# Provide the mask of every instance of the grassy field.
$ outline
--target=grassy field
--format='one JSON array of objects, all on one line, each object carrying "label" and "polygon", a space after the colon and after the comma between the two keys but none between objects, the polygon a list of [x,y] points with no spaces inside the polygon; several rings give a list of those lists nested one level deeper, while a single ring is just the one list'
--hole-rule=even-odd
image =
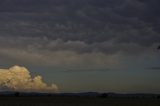
[{"label": "grassy field", "polygon": [[0,106],[160,106],[160,99],[152,98],[154,99],[148,98],[109,98],[91,97],[0,97]]}]

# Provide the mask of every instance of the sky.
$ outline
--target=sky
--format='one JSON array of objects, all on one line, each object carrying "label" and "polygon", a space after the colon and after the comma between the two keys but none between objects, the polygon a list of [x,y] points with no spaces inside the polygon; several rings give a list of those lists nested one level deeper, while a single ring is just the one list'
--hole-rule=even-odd
[{"label": "sky", "polygon": [[[54,91],[56,88],[60,92],[107,92],[130,93],[160,93],[160,50],[157,49],[160,44],[160,0],[0,0],[0,75],[5,76],[15,71],[22,69],[22,74],[24,69],[27,77],[32,82],[25,82],[30,85],[27,89],[30,89],[32,84],[34,85],[34,77],[40,76],[38,81],[42,84],[44,89],[48,88],[50,84],[54,84]],[[23,84],[24,85],[22,78],[19,79],[21,83],[13,86],[12,81],[10,85],[6,84],[6,78],[0,80],[0,88],[7,89],[17,88],[19,90],[26,90],[26,87],[22,88],[18,88]],[[39,86],[35,86],[35,90]],[[5,81],[5,87],[3,84]]]}]

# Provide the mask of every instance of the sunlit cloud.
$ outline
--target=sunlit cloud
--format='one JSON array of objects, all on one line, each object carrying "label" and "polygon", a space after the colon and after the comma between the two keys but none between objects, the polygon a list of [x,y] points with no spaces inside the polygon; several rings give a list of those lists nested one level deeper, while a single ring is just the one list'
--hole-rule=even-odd
[{"label": "sunlit cloud", "polygon": [[24,67],[16,66],[14,66],[8,69],[0,69],[0,90],[8,90],[15,91],[32,92],[57,92],[58,90],[57,84],[56,86],[55,84],[47,85],[47,84],[43,82],[42,77],[38,75],[38,76],[33,77],[31,76],[29,71]]}]

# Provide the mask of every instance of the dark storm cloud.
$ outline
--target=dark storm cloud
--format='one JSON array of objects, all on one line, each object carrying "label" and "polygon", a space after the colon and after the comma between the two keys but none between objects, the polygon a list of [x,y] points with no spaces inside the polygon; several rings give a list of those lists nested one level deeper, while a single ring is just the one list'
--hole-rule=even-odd
[{"label": "dark storm cloud", "polygon": [[[35,48],[44,48],[52,51],[67,50],[76,52],[81,53],[96,52],[100,52],[109,54],[113,54],[119,52],[136,53],[153,50],[160,42],[159,22],[160,14],[159,16],[160,11],[159,6],[160,2],[157,0],[120,0],[116,1],[110,0],[48,0],[0,0],[0,36],[2,36],[8,40],[14,37],[21,39],[21,38],[26,39],[27,43],[23,44],[23,39],[21,43],[12,42],[12,45],[21,45],[22,47],[25,45],[29,45]],[[33,43],[32,40],[28,41],[28,39],[35,37],[37,41],[37,44]],[[3,45],[7,46],[11,44],[3,43]],[[47,39],[49,41],[45,41],[43,38]]]},{"label": "dark storm cloud", "polygon": [[160,70],[160,67],[150,67],[146,69],[153,70]]}]

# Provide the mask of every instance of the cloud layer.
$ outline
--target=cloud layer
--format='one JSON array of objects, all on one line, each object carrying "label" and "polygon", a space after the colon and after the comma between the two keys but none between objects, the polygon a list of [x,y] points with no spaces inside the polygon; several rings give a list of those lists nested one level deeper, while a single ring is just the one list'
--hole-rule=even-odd
[{"label": "cloud layer", "polygon": [[55,84],[49,85],[47,85],[47,84],[43,82],[42,77],[38,75],[39,76],[31,77],[31,76],[29,71],[24,67],[16,66],[14,66],[8,69],[0,69],[0,90],[8,90],[15,91],[32,92],[57,92],[58,88]]},{"label": "cloud layer", "polygon": [[117,1],[109,0],[48,0],[0,0],[0,57],[3,57],[0,61],[1,65],[5,61],[9,62],[13,61],[19,63],[28,63],[33,65],[37,63],[42,65],[55,66],[69,68],[75,67],[77,68],[81,67],[104,68],[111,68],[115,66],[123,64],[123,60],[119,60],[124,56],[134,56],[155,55],[157,46],[160,45],[160,29],[159,25],[160,13],[159,5],[159,0],[115,0]]},{"label": "cloud layer", "polygon": [[82,41],[88,43],[103,42],[114,39],[118,43],[123,43],[127,44],[130,43],[134,43],[145,46],[151,45],[154,43],[160,42],[159,29],[159,25],[160,21],[159,20],[160,16],[158,14],[160,11],[157,4],[160,2],[157,0],[151,0],[153,1],[148,0],[144,1],[145,0],[122,0],[118,1],[104,0],[98,1],[100,0],[66,0],[68,1],[62,0],[57,1],[47,0],[39,0],[41,1],[33,0],[2,0],[0,4],[0,25],[1,29],[0,34],[3,36],[19,36],[42,37],[44,36],[50,39],[61,39],[64,41]]},{"label": "cloud layer", "polygon": [[[157,49],[158,42],[156,45],[156,43],[150,46],[143,46],[135,43],[131,43],[127,44],[119,43],[117,44],[114,40],[98,43],[93,43],[89,44],[82,41],[64,41],[60,39],[54,40],[46,38],[22,37],[0,37],[0,55],[1,59],[0,62],[2,63],[5,61],[12,62],[17,62],[13,64],[17,64],[21,63],[21,65],[32,65],[32,66],[36,65],[54,67],[64,68],[71,69],[77,69],[81,68],[86,69],[102,69],[115,68],[119,68],[124,65],[123,61],[121,60],[127,56],[133,56],[138,55],[143,58],[142,56],[149,55],[153,55],[157,51],[156,47]],[[5,63],[8,64],[7,62]]]}]

